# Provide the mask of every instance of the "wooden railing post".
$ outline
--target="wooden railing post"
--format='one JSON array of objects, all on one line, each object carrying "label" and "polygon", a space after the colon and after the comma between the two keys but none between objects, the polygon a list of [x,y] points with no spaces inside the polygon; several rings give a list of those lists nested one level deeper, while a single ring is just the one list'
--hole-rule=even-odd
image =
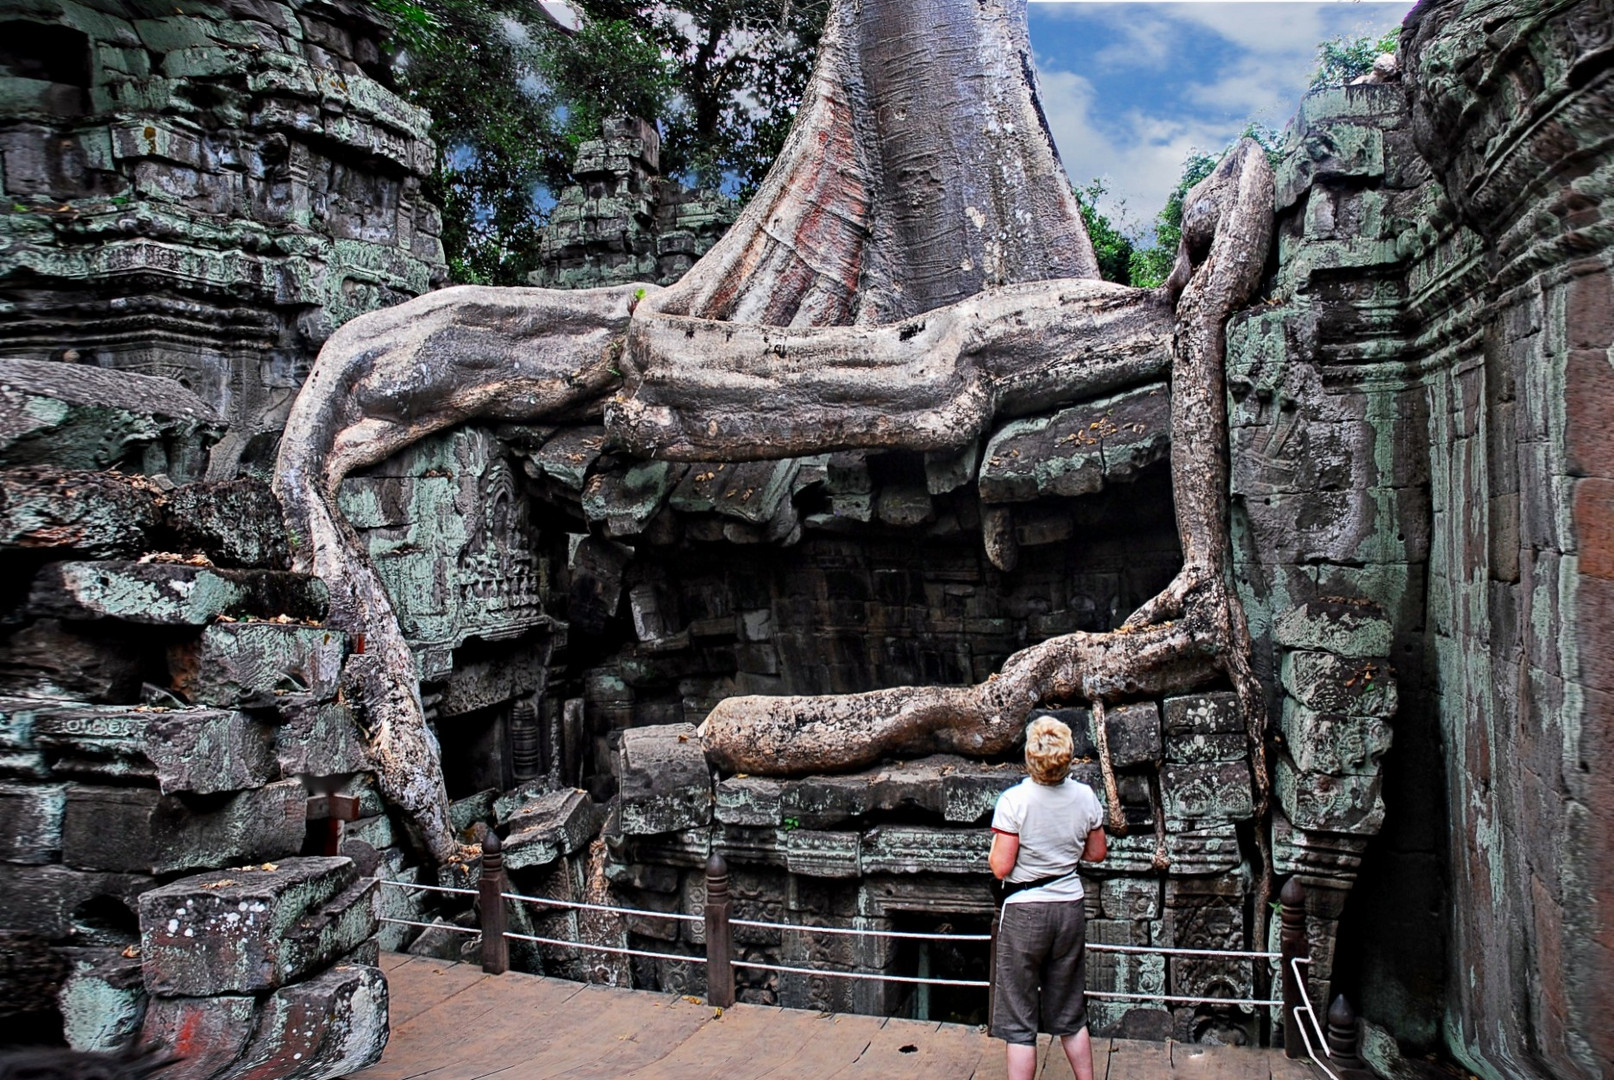
[{"label": "wooden railing post", "polygon": [[1305,1055],[1305,1047],[1296,1010],[1303,1006],[1300,981],[1296,971],[1295,959],[1309,957],[1306,917],[1306,896],[1304,888],[1297,875],[1291,877],[1280,892],[1281,912],[1280,951],[1284,1046],[1285,1057],[1295,1059]]},{"label": "wooden railing post", "polygon": [[501,843],[496,834],[489,832],[483,843],[482,865],[479,881],[479,895],[482,969],[488,974],[504,974],[509,968],[508,940],[504,937],[507,926],[503,894],[508,890]]},{"label": "wooden railing post", "polygon": [[359,799],[354,796],[338,794],[324,794],[310,797],[307,801],[304,818],[308,823],[323,822],[320,839],[320,854],[324,856],[341,856],[344,834],[344,822],[357,820],[359,813]]},{"label": "wooden railing post", "polygon": [[1331,1061],[1342,1074],[1347,1070],[1361,1070],[1366,1067],[1359,1057],[1360,1027],[1356,1014],[1344,995],[1338,995],[1328,1010],[1326,1039]]},{"label": "wooden railing post", "polygon": [[729,878],[726,861],[714,852],[706,863],[705,939],[707,959],[708,1003],[715,1007],[726,1008],[735,1004],[735,984],[732,960],[731,900],[729,894]]}]

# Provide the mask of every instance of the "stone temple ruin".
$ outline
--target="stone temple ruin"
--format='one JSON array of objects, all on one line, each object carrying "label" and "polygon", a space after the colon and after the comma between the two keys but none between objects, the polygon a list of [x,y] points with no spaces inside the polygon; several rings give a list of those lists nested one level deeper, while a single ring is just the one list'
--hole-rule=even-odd
[{"label": "stone temple ruin", "polygon": [[[321,341],[354,315],[434,288],[445,276],[435,211],[420,200],[427,120],[388,89],[372,14],[345,0],[227,0],[200,14],[78,0],[23,0],[0,33],[0,164],[11,209],[0,228],[0,559],[7,565],[0,684],[0,1029],[100,1049],[158,1038],[186,1055],[183,1077],[333,1077],[373,1061],[387,1036],[378,949],[474,956],[471,905],[379,887],[373,879],[471,885],[477,863],[435,864],[378,787],[353,669],[367,642],[327,625],[327,585],[292,568],[302,544],[265,481],[279,427]],[[1125,828],[1088,884],[1091,941],[1255,949],[1263,861],[1310,889],[1314,995],[1348,991],[1374,1030],[1489,1076],[1607,1076],[1614,805],[1597,763],[1614,725],[1614,280],[1608,217],[1614,12],[1600,0],[1421,4],[1404,25],[1397,78],[1308,94],[1288,131],[1272,197],[1276,231],[1260,299],[1226,327],[1235,576],[1269,713],[1273,805],[1261,816],[1238,699],[1225,684],[1111,704],[1103,720]],[[435,435],[344,481],[338,502],[390,596],[414,660],[461,842],[498,834],[519,892],[699,915],[709,854],[727,858],[736,917],[814,925],[982,932],[990,923],[984,823],[998,793],[1023,775],[1017,756],[896,758],[851,774],[764,778],[712,767],[695,726],[733,695],[823,694],[988,680],[1015,651],[1062,633],[1109,630],[1171,581],[1183,559],[1173,516],[1169,380],[1004,421],[962,452],[847,451],[772,461],[681,463],[626,454],[601,427],[472,422]],[[653,131],[622,121],[585,149],[585,186],[563,196],[541,285],[674,279],[728,224],[710,205],[654,180]],[[741,1001],[980,1022],[985,994],[741,969]],[[983,977],[987,952],[736,929],[745,958],[811,969]],[[1095,956],[1090,984],[1127,993],[1252,996],[1273,976],[1250,960]],[[1094,1002],[1098,1030],[1148,1038],[1258,1040],[1268,1019],[1244,1009]],[[701,993],[698,966],[515,942],[516,967],[618,985]],[[522,933],[701,956],[701,923],[511,910]],[[1091,711],[1062,702],[1078,737],[1097,743]]]}]

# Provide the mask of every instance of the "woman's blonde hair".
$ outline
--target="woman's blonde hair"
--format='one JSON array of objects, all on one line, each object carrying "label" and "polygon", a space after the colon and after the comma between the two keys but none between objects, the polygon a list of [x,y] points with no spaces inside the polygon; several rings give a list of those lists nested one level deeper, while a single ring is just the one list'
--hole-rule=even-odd
[{"label": "woman's blonde hair", "polygon": [[1026,730],[1025,759],[1028,772],[1036,783],[1052,786],[1062,783],[1068,775],[1074,751],[1073,733],[1066,724],[1051,716],[1042,716],[1032,721]]}]

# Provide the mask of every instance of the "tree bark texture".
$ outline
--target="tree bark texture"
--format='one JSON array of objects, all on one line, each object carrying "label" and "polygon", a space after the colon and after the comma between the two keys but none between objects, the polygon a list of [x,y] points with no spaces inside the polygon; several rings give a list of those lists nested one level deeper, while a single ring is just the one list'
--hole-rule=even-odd
[{"label": "tree bark texture", "polygon": [[383,587],[335,503],[341,479],[428,435],[471,419],[604,423],[616,443],[640,455],[683,460],[772,460],[842,448],[931,450],[966,445],[998,421],[1156,380],[1169,368],[1173,384],[1172,467],[1185,566],[1173,585],[1112,634],[1067,634],[1024,650],[979,686],[897,688],[836,697],[740,697],[720,703],[701,728],[708,755],[722,767],[766,775],[856,768],[893,754],[951,751],[992,756],[1013,746],[1033,705],[1076,698],[1098,701],[1185,688],[1225,671],[1247,710],[1264,798],[1259,687],[1249,673],[1244,617],[1228,585],[1226,422],[1221,370],[1225,318],[1254,295],[1271,232],[1271,172],[1260,149],[1247,141],[1190,195],[1177,271],[1167,289],[1144,291],[1099,282],[1079,214],[1040,117],[1020,6],[998,0],[846,0],[833,6],[818,66],[784,153],[732,230],[676,285],[561,291],[456,287],[353,320],[328,341],[292,411],[275,481],[300,548],[297,560],[331,585],[333,623],[366,641],[349,672],[381,783],[440,861],[460,854],[448,827],[442,772],[421,711],[413,659]]}]

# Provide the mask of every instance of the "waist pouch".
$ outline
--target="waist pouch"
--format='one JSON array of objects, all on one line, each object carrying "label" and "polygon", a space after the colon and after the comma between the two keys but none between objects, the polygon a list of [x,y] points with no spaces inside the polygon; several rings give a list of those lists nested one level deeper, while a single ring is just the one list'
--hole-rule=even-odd
[{"label": "waist pouch", "polygon": [[1022,891],[1042,887],[1067,878],[1075,871],[1038,878],[1022,882],[1010,882],[1005,879],[994,879],[992,890],[995,905],[1000,909],[1008,898]]}]

